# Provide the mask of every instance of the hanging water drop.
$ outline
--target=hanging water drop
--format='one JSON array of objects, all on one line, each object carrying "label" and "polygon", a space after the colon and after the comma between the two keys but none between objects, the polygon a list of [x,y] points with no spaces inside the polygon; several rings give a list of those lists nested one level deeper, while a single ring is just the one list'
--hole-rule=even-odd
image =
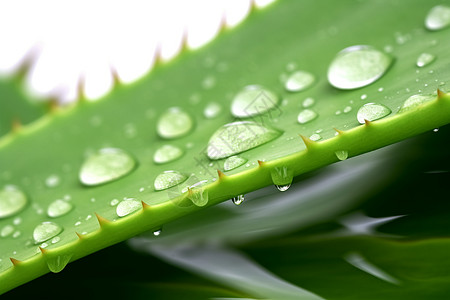
[{"label": "hanging water drop", "polygon": [[297,119],[299,124],[305,124],[317,118],[318,114],[314,111],[310,109],[303,109],[298,115]]},{"label": "hanging water drop", "polygon": [[69,262],[72,257],[72,254],[68,254],[66,255],[57,255],[56,257],[52,257],[46,258],[47,265],[50,271],[54,273],[58,273],[62,271]]},{"label": "hanging water drop", "polygon": [[364,124],[366,120],[370,121],[374,121],[385,117],[391,113],[391,110],[387,107],[381,104],[369,103],[367,103],[360,108],[357,113],[357,119],[360,124]]},{"label": "hanging water drop", "polygon": [[356,45],[344,49],[338,53],[330,65],[328,71],[328,80],[330,84],[339,89],[356,89],[370,84],[374,82],[384,75],[393,61],[392,57],[370,46],[364,45]]},{"label": "hanging water drop", "polygon": [[276,187],[279,191],[286,191],[291,186],[293,179],[293,173],[288,167],[284,166],[282,167],[275,167],[275,168],[271,170],[271,175],[272,181]]},{"label": "hanging water drop", "polygon": [[173,107],[168,109],[159,119],[157,125],[157,131],[160,137],[168,139],[172,139],[180,137],[185,135],[190,132],[193,127],[194,122],[191,116],[180,108],[178,107]]},{"label": "hanging water drop", "polygon": [[61,226],[53,222],[44,222],[36,226],[33,232],[33,238],[36,244],[38,244],[46,241],[54,237],[60,233],[63,229]]},{"label": "hanging water drop", "polygon": [[425,103],[434,99],[435,99],[435,96],[429,95],[412,95],[404,102],[398,113],[402,113],[416,108]]},{"label": "hanging water drop", "polygon": [[237,94],[234,98],[231,107],[231,111],[233,116],[242,118],[249,117],[257,115],[262,114],[276,107],[279,101],[279,99],[276,94],[264,87],[257,85],[251,85],[246,87]]},{"label": "hanging water drop", "polygon": [[238,206],[243,203],[245,199],[244,196],[245,195],[239,195],[231,199],[233,203],[234,204]]},{"label": "hanging water drop", "polygon": [[27,202],[27,198],[25,194],[17,187],[13,185],[5,185],[0,191],[0,219],[14,215],[20,211],[26,206]]},{"label": "hanging water drop", "polygon": [[210,119],[212,119],[218,116],[222,110],[222,106],[219,103],[215,102],[212,102],[208,103],[204,110],[204,114],[205,118]]},{"label": "hanging water drop", "polygon": [[47,215],[50,217],[58,217],[66,214],[74,207],[71,203],[64,201],[60,199],[53,201],[48,207],[47,211]]},{"label": "hanging water drop", "polygon": [[244,164],[247,162],[247,159],[243,158],[239,156],[232,156],[228,158],[227,158],[224,163],[224,171],[229,171],[235,169]]},{"label": "hanging water drop", "polygon": [[314,83],[315,79],[314,75],[306,71],[296,71],[289,76],[285,84],[285,89],[290,92],[297,92],[302,91],[308,88]]},{"label": "hanging water drop", "polygon": [[123,150],[116,148],[103,148],[85,160],[81,168],[79,175],[80,180],[84,185],[93,186],[109,182],[115,180],[124,176],[131,172],[136,167],[136,161],[127,153]]},{"label": "hanging water drop", "polygon": [[203,207],[204,206],[208,203],[209,199],[208,191],[202,188],[195,188],[191,189],[191,187],[188,192],[188,196],[186,197],[191,200],[193,204],[199,207]]},{"label": "hanging water drop", "polygon": [[338,159],[342,161],[347,159],[348,157],[348,151],[344,150],[337,150],[339,151],[335,151],[335,154]]},{"label": "hanging water drop", "polygon": [[160,229],[153,231],[153,233],[154,236],[159,236],[161,234],[162,230],[163,229]]},{"label": "hanging water drop", "polygon": [[436,57],[435,55],[428,53],[421,53],[417,59],[416,65],[419,67],[424,67],[428,65],[434,61]]},{"label": "hanging water drop", "polygon": [[182,156],[184,154],[182,149],[172,145],[163,145],[155,151],[153,158],[154,162],[158,164],[162,164],[170,162],[175,160]]},{"label": "hanging water drop", "polygon": [[425,21],[425,25],[427,29],[432,30],[440,30],[450,25],[450,7],[443,5],[439,5],[435,6],[431,9],[426,17]]},{"label": "hanging water drop", "polygon": [[123,217],[131,214],[141,209],[142,209],[142,205],[141,201],[139,201],[133,198],[129,198],[127,199],[122,201],[118,204],[116,208],[116,212],[119,217]]},{"label": "hanging water drop", "polygon": [[177,185],[187,180],[187,176],[177,171],[171,170],[168,171],[165,171],[157,176],[155,179],[154,183],[154,187],[156,191],[164,190]]},{"label": "hanging water drop", "polygon": [[225,158],[245,151],[259,146],[279,137],[282,133],[277,130],[269,128],[251,121],[242,121],[227,124],[219,128],[210,138],[207,148],[207,154],[210,159],[216,159]]}]

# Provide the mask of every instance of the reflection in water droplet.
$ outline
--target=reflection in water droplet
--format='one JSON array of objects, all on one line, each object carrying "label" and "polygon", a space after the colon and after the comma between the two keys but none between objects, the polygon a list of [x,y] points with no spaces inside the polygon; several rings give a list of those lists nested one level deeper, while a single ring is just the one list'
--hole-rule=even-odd
[{"label": "reflection in water droplet", "polygon": [[58,217],[66,214],[74,207],[71,203],[64,201],[60,199],[57,199],[48,206],[47,213],[49,217]]},{"label": "reflection in water droplet", "polygon": [[242,121],[227,124],[218,129],[210,138],[207,149],[207,154],[210,159],[216,159],[225,158],[245,151],[259,146],[279,137],[282,133],[280,131],[266,127],[250,121]]},{"label": "reflection in water droplet", "polygon": [[276,107],[279,101],[279,99],[276,94],[264,87],[257,85],[251,85],[246,87],[237,94],[234,98],[231,107],[231,111],[234,117],[248,117],[257,115],[262,114]]},{"label": "reflection in water droplet", "polygon": [[136,161],[127,153],[121,149],[113,148],[104,148],[92,155],[87,159],[86,159],[81,168],[79,175],[80,181],[84,184],[90,186],[97,185],[109,182],[124,176],[132,171],[136,165]]},{"label": "reflection in water droplet", "polygon": [[157,131],[160,137],[164,138],[169,139],[177,138],[185,135],[190,132],[193,127],[194,122],[191,116],[180,108],[176,107],[173,107],[168,109],[159,119],[157,125]]},{"label": "reflection in water droplet", "polygon": [[204,110],[204,114],[205,118],[210,119],[212,119],[218,116],[222,110],[222,106],[219,103],[215,102],[212,102],[208,103]]},{"label": "reflection in water droplet", "polygon": [[162,164],[170,162],[175,160],[183,155],[183,150],[175,146],[171,145],[163,145],[155,151],[153,158],[154,162],[158,164]]},{"label": "reflection in water droplet", "polygon": [[14,215],[20,211],[26,206],[27,202],[27,198],[25,194],[17,187],[13,185],[5,185],[0,191],[0,219]]},{"label": "reflection in water droplet", "polygon": [[119,217],[123,217],[131,214],[141,209],[142,208],[142,204],[141,202],[137,200],[132,198],[128,198],[128,199],[122,201],[118,204],[116,208],[116,212]]},{"label": "reflection in water droplet", "polygon": [[371,84],[383,76],[393,61],[392,57],[370,46],[362,45],[357,45],[346,48],[339,52],[330,65],[328,71],[328,80],[330,84],[337,88],[344,89],[356,89]]},{"label": "reflection in water droplet", "polygon": [[288,91],[293,92],[297,92],[302,91],[308,88],[314,83],[315,79],[314,75],[308,72],[304,71],[296,71],[289,76],[285,84],[285,89]]},{"label": "reflection in water droplet", "polygon": [[374,121],[385,117],[391,113],[391,110],[387,107],[381,104],[369,103],[363,105],[358,111],[357,115],[357,119],[360,124],[364,124],[366,120],[370,121]]},{"label": "reflection in water droplet", "polygon": [[436,56],[432,54],[428,53],[423,53],[421,54],[420,54],[417,60],[416,65],[419,67],[423,67],[428,65],[435,60]]},{"label": "reflection in water droplet", "polygon": [[239,205],[243,203],[242,202],[245,200],[244,195],[239,195],[231,199],[232,201],[235,205]]},{"label": "reflection in water droplet", "polygon": [[348,151],[344,150],[337,150],[339,151],[335,151],[335,154],[338,159],[342,161],[347,159],[348,157]]},{"label": "reflection in water droplet", "polygon": [[177,185],[187,180],[187,176],[177,171],[170,170],[164,172],[160,174],[155,178],[154,185],[155,190],[160,191],[160,190],[164,190]]},{"label": "reflection in water droplet", "polygon": [[191,200],[193,204],[199,207],[203,207],[204,206],[208,203],[209,199],[208,191],[200,187],[201,188],[196,188],[190,189],[187,197]]},{"label": "reflection in water droplet", "polygon": [[161,234],[162,230],[163,229],[160,229],[153,231],[153,233],[154,236],[159,236]]},{"label": "reflection in water droplet", "polygon": [[36,244],[38,244],[46,241],[52,238],[62,232],[63,228],[59,225],[53,222],[44,222],[36,226],[33,232],[33,238]]},{"label": "reflection in water droplet", "polygon": [[302,105],[305,109],[306,108],[312,107],[315,104],[315,100],[311,97],[307,97],[309,98],[304,99],[303,103],[302,101]]},{"label": "reflection in water droplet", "polygon": [[404,102],[398,113],[400,113],[414,109],[425,103],[434,99],[435,99],[435,96],[429,95],[412,95]]},{"label": "reflection in water droplet", "polygon": [[318,114],[314,111],[310,109],[304,109],[298,114],[298,118],[297,119],[300,124],[305,124],[317,118]]},{"label": "reflection in water droplet", "polygon": [[11,225],[6,225],[1,229],[0,233],[0,237],[6,237],[12,234],[14,230],[14,227]]},{"label": "reflection in water droplet", "polygon": [[293,173],[288,167],[284,166],[282,167],[275,167],[275,168],[271,170],[271,175],[272,181],[279,191],[285,191],[291,186],[293,179]]},{"label": "reflection in water droplet", "polygon": [[66,255],[58,255],[55,257],[51,257],[46,259],[47,265],[50,271],[54,273],[57,273],[62,271],[69,262],[72,256],[72,254],[68,254]]},{"label": "reflection in water droplet", "polygon": [[224,163],[224,171],[229,171],[234,169],[246,163],[247,161],[247,159],[245,159],[239,156],[232,156],[228,158],[227,158]]},{"label": "reflection in water droplet", "polygon": [[425,20],[425,25],[427,29],[432,30],[439,30],[444,28],[450,25],[450,7],[443,5],[437,5],[432,8],[429,12]]}]

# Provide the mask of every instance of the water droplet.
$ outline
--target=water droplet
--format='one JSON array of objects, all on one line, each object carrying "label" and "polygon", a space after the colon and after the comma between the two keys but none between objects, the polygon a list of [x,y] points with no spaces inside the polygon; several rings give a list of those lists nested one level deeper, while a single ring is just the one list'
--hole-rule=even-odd
[{"label": "water droplet", "polygon": [[367,94],[362,94],[360,98],[361,100],[365,100],[367,98]]},{"label": "water droplet", "polygon": [[165,171],[157,176],[155,179],[154,183],[154,187],[156,191],[164,190],[177,185],[187,180],[187,176],[177,171],[169,170],[170,171]]},{"label": "water droplet", "polygon": [[50,271],[54,273],[57,273],[62,271],[69,262],[72,256],[72,254],[68,254],[66,255],[58,255],[55,257],[51,257],[46,259],[47,265]]},{"label": "water droplet", "polygon": [[371,84],[380,78],[387,70],[393,61],[392,57],[370,46],[362,45],[347,47],[338,53],[330,65],[328,72],[328,80],[330,84],[337,88],[344,89],[356,89]]},{"label": "water droplet", "polygon": [[54,201],[48,206],[47,213],[49,217],[58,217],[67,214],[73,207],[74,206],[70,203],[65,201],[58,199]]},{"label": "water droplet", "polygon": [[384,88],[383,87],[379,87],[381,88],[378,88],[378,92],[383,92]]},{"label": "water droplet", "polygon": [[168,139],[172,139],[180,137],[185,135],[191,131],[193,127],[194,122],[191,116],[180,108],[178,107],[172,107],[167,110],[159,119],[157,125],[157,131],[160,137]]},{"label": "water droplet", "polygon": [[0,191],[0,218],[3,218],[11,216],[19,212],[26,206],[27,202],[27,198],[25,194],[17,187],[13,185],[5,185]]},{"label": "water droplet", "polygon": [[114,199],[110,201],[110,205],[113,206],[117,205],[119,202],[119,200],[118,199]]},{"label": "water droplet", "polygon": [[128,198],[128,199],[122,201],[118,204],[116,208],[116,212],[119,217],[123,217],[131,214],[141,209],[142,208],[142,204],[141,202],[137,200],[132,198]]},{"label": "water droplet", "polygon": [[53,222],[44,222],[36,226],[33,232],[33,237],[36,244],[38,244],[46,241],[54,237],[60,233],[63,229],[61,226]]},{"label": "water droplet", "polygon": [[305,109],[306,108],[312,107],[315,103],[315,100],[311,97],[306,98],[302,103],[302,105]]},{"label": "water droplet", "polygon": [[369,103],[367,103],[360,108],[357,113],[357,119],[360,124],[364,124],[366,120],[370,121],[374,121],[385,117],[391,113],[391,110],[387,107],[381,104]]},{"label": "water droplet", "polygon": [[248,160],[239,156],[232,156],[228,158],[227,158],[224,163],[224,171],[229,171],[234,169],[246,163],[247,161]]},{"label": "water droplet", "polygon": [[308,88],[314,83],[315,79],[314,75],[308,72],[299,70],[293,73],[289,76],[285,84],[285,89],[288,91],[293,92],[297,92],[302,91]]},{"label": "water droplet", "polygon": [[310,138],[312,141],[317,141],[323,138],[319,135],[320,134],[315,133],[311,135]]},{"label": "water droplet", "polygon": [[352,107],[350,106],[346,106],[343,110],[344,113],[347,113],[351,111],[352,109]]},{"label": "water droplet", "polygon": [[276,94],[269,90],[261,86],[257,85],[251,85],[246,87],[237,94],[234,98],[231,107],[231,111],[234,116],[243,118],[257,115],[262,114],[276,107],[279,101],[279,99]]},{"label": "water droplet", "polygon": [[433,132],[438,132],[439,130],[439,128],[435,128],[434,130],[433,128]]},{"label": "water droplet", "polygon": [[59,236],[57,236],[55,237],[51,240],[52,245],[53,244],[54,244],[58,243],[61,239]]},{"label": "water droplet", "polygon": [[162,164],[170,162],[175,160],[182,156],[184,154],[183,150],[175,146],[171,145],[163,145],[155,151],[153,158],[154,162],[158,164]]},{"label": "water droplet", "polygon": [[244,199],[244,195],[239,195],[231,199],[232,201],[235,205],[239,205],[243,203],[241,202],[244,202],[245,198]]},{"label": "water droplet", "polygon": [[131,138],[129,139],[136,137],[137,133],[137,131],[136,127],[133,123],[129,123],[125,125],[124,130],[124,134],[126,138]]},{"label": "water droplet", "polygon": [[18,238],[21,234],[21,232],[19,231],[15,231],[12,236],[14,238]]},{"label": "water droplet", "polygon": [[423,104],[436,98],[434,97],[436,96],[428,95],[412,95],[404,102],[398,113],[401,113],[414,109]]},{"label": "water droplet", "polygon": [[338,159],[342,161],[347,159],[348,157],[348,151],[344,150],[337,150],[339,151],[335,151],[335,154]]},{"label": "water droplet", "polygon": [[432,8],[429,12],[425,20],[425,25],[427,29],[432,30],[439,30],[444,28],[450,25],[450,7],[442,5],[437,5]]},{"label": "water droplet", "polygon": [[420,54],[417,60],[416,65],[419,67],[423,67],[428,65],[435,60],[436,56],[432,54],[428,53],[423,53],[421,54]]},{"label": "water droplet", "polygon": [[275,167],[275,168],[271,170],[271,177],[274,184],[280,192],[281,191],[285,191],[291,186],[293,179],[293,172],[290,170],[285,166],[281,167]]},{"label": "water droplet", "polygon": [[124,176],[132,171],[136,165],[136,162],[129,154],[122,150],[117,148],[103,148],[85,160],[81,168],[79,175],[80,181],[84,184],[90,186],[102,184],[115,180]]},{"label": "water droplet", "polygon": [[203,207],[204,206],[208,203],[209,199],[208,191],[200,187],[201,188],[192,188],[192,186],[191,185],[187,198],[191,200],[193,204],[199,207]]},{"label": "water droplet", "polygon": [[227,124],[218,129],[210,138],[207,148],[207,154],[210,159],[216,159],[225,158],[245,151],[259,146],[279,137],[282,133],[280,131],[263,126],[251,121],[242,121]]},{"label": "water droplet", "polygon": [[82,224],[80,223],[82,222],[78,221],[74,224],[74,226],[78,226]]},{"label": "water droplet", "polygon": [[163,229],[160,229],[153,231],[153,233],[154,236],[159,236],[161,234],[162,230]]},{"label": "water droplet", "polygon": [[211,89],[216,83],[216,79],[212,76],[207,76],[202,82],[202,87],[205,89]]},{"label": "water droplet", "polygon": [[204,114],[205,118],[210,119],[217,117],[222,110],[222,107],[219,103],[215,102],[211,102],[209,103],[208,103],[204,110]]},{"label": "water droplet", "polygon": [[14,227],[11,225],[5,225],[0,232],[0,236],[2,237],[6,237],[12,234],[14,230]]},{"label": "water droplet", "polygon": [[57,175],[53,174],[46,178],[45,183],[47,187],[52,188],[58,186],[60,183],[60,177]]},{"label": "water droplet", "polygon": [[318,114],[314,111],[310,109],[304,109],[298,114],[298,118],[297,119],[300,124],[305,124],[317,118]]},{"label": "water droplet", "polygon": [[14,225],[18,225],[21,224],[22,220],[22,218],[20,217],[16,217],[15,219],[14,217],[13,223]]}]

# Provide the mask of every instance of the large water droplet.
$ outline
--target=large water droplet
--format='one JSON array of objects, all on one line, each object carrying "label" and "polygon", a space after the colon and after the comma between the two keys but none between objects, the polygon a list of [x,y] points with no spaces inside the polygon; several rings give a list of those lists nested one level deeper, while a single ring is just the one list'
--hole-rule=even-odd
[{"label": "large water droplet", "polygon": [[229,171],[234,169],[246,163],[247,161],[247,159],[245,159],[239,156],[232,156],[228,158],[227,158],[224,163],[224,171]]},{"label": "large water droplet", "polygon": [[245,199],[244,196],[245,195],[239,195],[231,199],[234,204],[238,206],[239,205],[243,203]]},{"label": "large water droplet", "polygon": [[155,190],[160,191],[160,190],[164,190],[177,185],[187,180],[187,176],[177,171],[170,170],[164,172],[160,174],[155,178],[154,185]]},{"label": "large water droplet", "polygon": [[124,176],[132,171],[136,165],[136,161],[127,153],[121,149],[113,148],[103,148],[85,160],[81,168],[79,175],[80,181],[84,184],[90,186],[97,185],[109,182]]},{"label": "large water droplet", "polygon": [[339,151],[335,151],[335,154],[338,159],[342,161],[347,159],[348,157],[348,151],[344,150],[337,150]]},{"label": "large water droplet", "polygon": [[131,214],[141,209],[142,208],[142,204],[141,202],[137,200],[132,198],[128,198],[128,199],[122,201],[118,204],[116,208],[116,212],[119,217],[123,217]]},{"label": "large water droplet", "polygon": [[14,227],[11,225],[6,225],[1,229],[0,233],[0,237],[6,237],[12,234],[14,230]]},{"label": "large water droplet", "polygon": [[55,223],[51,222],[44,222],[36,226],[33,232],[33,237],[36,244],[38,244],[46,241],[52,238],[62,232],[63,228],[59,225]]},{"label": "large water droplet", "polygon": [[398,113],[400,113],[411,110],[425,103],[434,99],[435,99],[435,96],[429,95],[412,95],[404,102]]},{"label": "large water droplet", "polygon": [[314,75],[308,72],[304,71],[296,71],[289,76],[285,84],[285,87],[287,91],[293,92],[297,92],[302,91],[308,88],[314,83],[315,79]]},{"label": "large water droplet", "polygon": [[432,30],[439,30],[444,28],[450,25],[450,7],[442,5],[437,5],[430,10],[425,20],[425,25],[427,29]]},{"label": "large water droplet", "polygon": [[293,172],[290,170],[285,166],[281,167],[275,167],[275,168],[271,170],[271,177],[274,184],[280,192],[281,191],[285,191],[291,186],[293,179]]},{"label": "large water droplet", "polygon": [[204,115],[207,119],[211,119],[217,117],[221,111],[222,110],[222,106],[219,103],[215,102],[212,102],[208,103],[204,110]]},{"label": "large water droplet", "polygon": [[68,254],[66,255],[58,255],[55,257],[51,257],[46,259],[47,265],[50,271],[54,273],[57,273],[62,271],[69,262],[72,256],[72,254]]},{"label": "large water droplet", "polygon": [[330,84],[337,88],[344,89],[356,89],[371,84],[381,77],[387,70],[393,61],[392,57],[370,46],[362,45],[357,45],[346,48],[339,52],[330,65],[328,72],[328,80]]},{"label": "large water droplet", "polygon": [[11,216],[19,212],[26,206],[27,202],[27,198],[25,194],[17,187],[13,185],[5,185],[0,191],[0,218],[3,218]]},{"label": "large water droplet", "polygon": [[168,109],[159,119],[157,125],[157,131],[160,137],[164,138],[169,139],[177,138],[185,135],[190,132],[193,127],[194,122],[191,116],[180,108],[178,107],[173,107]]},{"label": "large water droplet", "polygon": [[365,120],[372,121],[380,119],[385,117],[391,113],[391,110],[387,107],[381,104],[369,103],[367,103],[360,108],[357,113],[357,119],[360,124],[364,124]]},{"label": "large water droplet", "polygon": [[49,217],[58,217],[67,214],[73,207],[74,206],[70,203],[65,201],[58,199],[54,201],[48,206],[47,213]]},{"label": "large water droplet", "polygon": [[280,131],[263,126],[251,121],[242,121],[227,124],[218,129],[210,138],[207,149],[207,154],[210,159],[216,159],[225,158],[245,151],[257,147],[274,139],[281,135]]},{"label": "large water droplet", "polygon": [[170,162],[175,160],[183,155],[183,150],[175,146],[169,145],[163,145],[155,151],[153,158],[154,162],[158,164],[162,164]]},{"label": "large water droplet", "polygon": [[436,56],[432,54],[428,53],[423,53],[421,54],[420,54],[417,60],[416,64],[418,67],[422,67],[426,66],[435,60]]},{"label": "large water droplet", "polygon": [[231,111],[234,116],[243,118],[258,115],[264,113],[276,107],[279,101],[279,99],[276,94],[269,90],[261,86],[257,85],[251,85],[246,87],[235,96],[232,103]]},{"label": "large water droplet", "polygon": [[318,114],[314,111],[310,109],[305,109],[301,111],[300,112],[297,119],[300,124],[305,124],[317,118]]}]

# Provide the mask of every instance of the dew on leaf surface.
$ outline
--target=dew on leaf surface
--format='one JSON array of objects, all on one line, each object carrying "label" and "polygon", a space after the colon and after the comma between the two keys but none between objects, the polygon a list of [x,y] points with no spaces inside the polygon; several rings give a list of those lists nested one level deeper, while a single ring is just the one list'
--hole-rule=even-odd
[{"label": "dew on leaf surface", "polygon": [[42,222],[41,224],[37,225],[34,229],[33,234],[33,238],[36,244],[38,244],[46,241],[54,237],[59,234],[63,230],[62,226],[59,225],[53,222]]},{"label": "dew on leaf surface", "polygon": [[155,178],[154,185],[155,190],[159,191],[164,190],[177,185],[187,180],[187,176],[177,171],[172,170],[168,170],[161,173]]},{"label": "dew on leaf surface", "polygon": [[170,162],[175,160],[180,157],[184,154],[183,150],[178,147],[171,145],[163,145],[156,150],[153,157],[153,161],[158,164],[162,164]]},{"label": "dew on leaf surface", "polygon": [[72,210],[73,206],[72,204],[66,201],[59,199],[58,199],[54,201],[48,206],[47,213],[48,217],[57,217],[62,216],[66,214]]},{"label": "dew on leaf surface", "polygon": [[118,204],[116,208],[116,212],[119,217],[123,217],[131,214],[141,209],[142,208],[142,204],[141,202],[137,200],[132,198],[128,198],[128,199],[122,201]]},{"label": "dew on leaf surface", "polygon": [[212,119],[216,117],[220,114],[222,110],[222,106],[219,103],[215,102],[209,102],[204,109],[203,113],[206,119]]},{"label": "dew on leaf surface", "polygon": [[236,155],[237,156],[232,156],[226,159],[224,163],[224,171],[229,171],[235,169],[240,166],[246,163],[247,161],[247,159],[241,157]]},{"label": "dew on leaf surface", "polygon": [[317,118],[318,116],[318,114],[314,111],[310,109],[305,109],[299,112],[297,119],[298,123],[303,124],[309,123],[311,121]]},{"label": "dew on leaf surface", "polygon": [[432,54],[428,53],[421,53],[418,57],[416,63],[417,67],[424,67],[428,65],[433,62],[436,58],[436,56]]},{"label": "dew on leaf surface", "polygon": [[24,192],[17,187],[13,185],[5,185],[0,191],[0,219],[8,217],[14,215],[23,209],[26,205],[28,201],[26,196]]},{"label": "dew on leaf surface", "polygon": [[380,119],[381,119],[387,116],[391,113],[391,110],[387,107],[381,104],[371,103],[367,103],[360,108],[357,113],[357,119],[360,124],[364,124],[366,120],[370,121],[374,121]]},{"label": "dew on leaf surface", "polygon": [[285,83],[285,89],[290,92],[299,92],[305,90],[311,86],[315,82],[315,78],[314,75],[306,71],[302,71],[300,70],[293,73],[288,77],[286,82]]},{"label": "dew on leaf surface", "polygon": [[180,137],[185,135],[191,131],[194,125],[194,121],[189,114],[178,107],[170,107],[166,112],[162,114],[158,120],[157,125],[157,131],[158,135],[162,138],[168,139],[172,139]]},{"label": "dew on leaf surface", "polygon": [[251,85],[247,86],[237,94],[235,96],[232,102],[231,107],[231,111],[233,116],[241,118],[249,117],[259,115],[277,107],[279,101],[279,97],[273,92],[266,88],[259,85]]},{"label": "dew on leaf surface", "polygon": [[432,30],[438,30],[443,29],[450,25],[450,8],[449,6],[441,5],[437,5],[432,8],[427,15],[425,21],[425,25],[427,29]]},{"label": "dew on leaf surface", "polygon": [[429,95],[412,95],[404,102],[398,113],[400,113],[414,109],[425,103],[435,99],[435,96]]}]

